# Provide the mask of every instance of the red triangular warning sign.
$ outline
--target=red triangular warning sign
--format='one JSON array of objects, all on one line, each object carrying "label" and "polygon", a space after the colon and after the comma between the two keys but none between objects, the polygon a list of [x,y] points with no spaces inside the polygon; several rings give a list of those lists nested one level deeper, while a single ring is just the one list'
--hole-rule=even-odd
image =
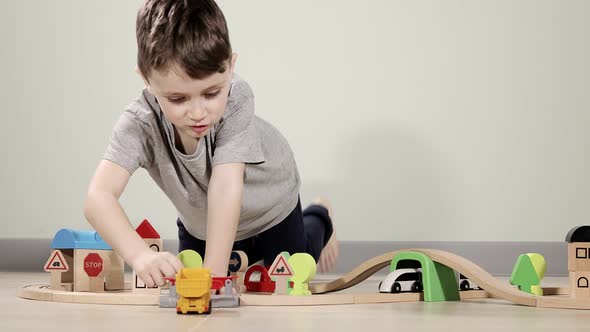
[{"label": "red triangular warning sign", "polygon": [[55,271],[66,272],[70,269],[63,255],[60,250],[54,250],[52,254],[46,263],[44,269],[47,272]]},{"label": "red triangular warning sign", "polygon": [[269,275],[272,276],[293,276],[292,268],[290,266],[283,255],[279,254],[271,266],[269,270]]}]

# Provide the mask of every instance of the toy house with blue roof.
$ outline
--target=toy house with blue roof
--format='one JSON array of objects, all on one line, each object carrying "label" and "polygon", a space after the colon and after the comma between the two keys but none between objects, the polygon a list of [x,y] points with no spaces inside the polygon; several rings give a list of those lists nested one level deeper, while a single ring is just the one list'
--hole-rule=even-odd
[{"label": "toy house with blue roof", "polygon": [[120,256],[114,253],[112,249],[99,235],[96,231],[80,231],[64,228],[56,233],[51,243],[52,252],[46,266],[46,270],[52,266],[68,266],[60,273],[52,272],[52,288],[57,287],[67,290],[80,291],[96,291],[124,289],[124,263]]}]

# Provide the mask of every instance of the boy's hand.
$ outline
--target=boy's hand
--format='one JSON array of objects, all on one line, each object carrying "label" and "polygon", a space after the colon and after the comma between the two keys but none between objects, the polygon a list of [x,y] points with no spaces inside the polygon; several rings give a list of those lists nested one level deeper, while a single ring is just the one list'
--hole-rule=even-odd
[{"label": "boy's hand", "polygon": [[155,252],[151,250],[147,250],[136,256],[130,263],[131,266],[135,272],[148,287],[161,286],[165,285],[165,277],[173,278],[183,267],[183,265],[177,257],[168,252]]}]

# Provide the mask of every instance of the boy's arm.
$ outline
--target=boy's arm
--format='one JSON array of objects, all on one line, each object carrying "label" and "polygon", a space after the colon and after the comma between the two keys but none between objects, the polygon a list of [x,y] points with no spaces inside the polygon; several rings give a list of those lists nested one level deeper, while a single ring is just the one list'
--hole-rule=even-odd
[{"label": "boy's arm", "polygon": [[164,284],[164,276],[171,277],[182,268],[182,263],[173,255],[167,252],[157,253],[151,250],[130,224],[129,220],[118,200],[127,184],[130,177],[129,172],[122,167],[110,161],[102,160],[99,165],[90,183],[84,209],[84,213],[87,220],[113,249],[129,264],[148,287]]},{"label": "boy's arm", "polygon": [[229,259],[235,239],[237,228],[239,221],[242,198],[243,186],[243,180],[245,165],[244,163],[228,163],[214,166],[212,172],[209,184],[207,197],[208,201],[208,211],[206,249],[204,266],[210,268],[214,276],[226,276],[228,268]]}]

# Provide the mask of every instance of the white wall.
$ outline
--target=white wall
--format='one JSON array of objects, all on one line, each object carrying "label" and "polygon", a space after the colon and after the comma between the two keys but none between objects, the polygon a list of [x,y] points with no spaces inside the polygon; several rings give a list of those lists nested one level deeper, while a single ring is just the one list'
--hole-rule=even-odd
[{"label": "white wall", "polygon": [[[342,240],[561,241],[571,226],[589,223],[590,174],[589,142],[590,30],[589,1],[467,1],[385,1],[224,1],[220,4],[227,17],[234,49],[239,53],[238,72],[250,81],[257,96],[257,113],[276,125],[289,139],[296,154],[303,182],[302,196],[305,203],[321,192],[334,200],[338,232]],[[60,227],[89,228],[81,212],[86,186],[104,150],[116,118],[143,85],[133,71],[136,53],[134,25],[139,1],[0,1],[0,95],[1,99],[0,238],[50,238]],[[134,176],[122,201],[135,224],[147,216],[165,238],[175,238],[175,210],[142,170]]]}]

